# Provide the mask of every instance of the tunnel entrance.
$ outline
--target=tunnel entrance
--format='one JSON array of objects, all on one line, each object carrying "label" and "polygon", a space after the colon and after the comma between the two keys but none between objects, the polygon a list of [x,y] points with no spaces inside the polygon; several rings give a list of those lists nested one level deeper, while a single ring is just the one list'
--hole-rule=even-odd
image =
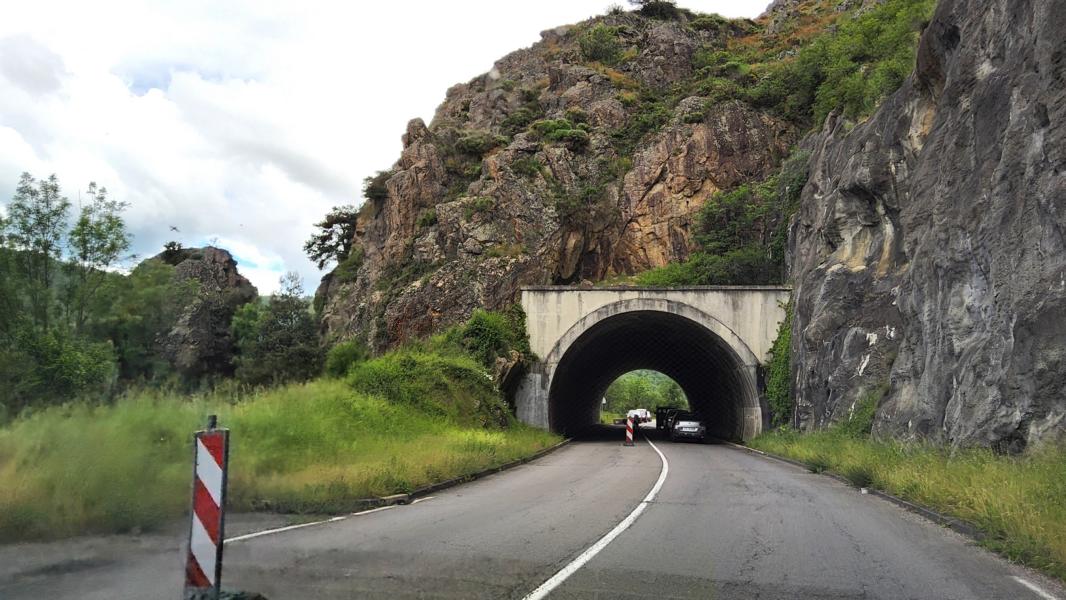
[{"label": "tunnel entrance", "polygon": [[551,380],[548,401],[548,416],[551,430],[568,435],[579,435],[598,425],[603,397],[609,385],[622,374],[641,369],[657,371],[674,380],[683,390],[692,411],[705,421],[709,434],[722,439],[740,441],[761,431],[763,410],[760,403],[754,366],[745,363],[728,343],[706,326],[694,320],[672,312],[637,310],[610,315],[591,326],[570,343],[560,358]]}]

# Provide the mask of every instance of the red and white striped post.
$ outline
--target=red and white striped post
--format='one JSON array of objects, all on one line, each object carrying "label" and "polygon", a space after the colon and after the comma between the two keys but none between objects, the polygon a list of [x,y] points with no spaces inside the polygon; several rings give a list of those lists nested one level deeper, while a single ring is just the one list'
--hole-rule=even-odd
[{"label": "red and white striped post", "polygon": [[627,446],[634,446],[634,428],[633,417],[627,417],[626,426],[626,439],[624,445]]},{"label": "red and white striped post", "polygon": [[183,596],[184,600],[217,599],[221,588],[222,560],[224,533],[224,514],[226,491],[229,442],[229,429],[217,429],[217,417],[211,414],[208,419],[207,429],[194,433],[194,467],[191,520],[185,582]]}]

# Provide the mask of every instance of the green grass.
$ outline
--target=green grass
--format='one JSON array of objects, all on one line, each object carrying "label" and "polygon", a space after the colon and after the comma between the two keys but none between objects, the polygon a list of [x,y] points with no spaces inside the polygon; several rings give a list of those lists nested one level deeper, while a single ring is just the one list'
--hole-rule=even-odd
[{"label": "green grass", "polygon": [[784,431],[769,433],[754,440],[751,445],[758,449],[804,462],[815,472],[826,470],[841,474],[857,486],[874,487],[972,523],[988,536],[981,544],[1014,560],[1066,580],[1066,447],[1043,448],[1020,457],[998,455],[987,449],[958,449],[954,451],[926,445],[874,440],[834,430],[806,434]]},{"label": "green grass", "polygon": [[[511,461],[555,444],[559,437],[508,421],[506,426],[481,427],[427,411],[419,405],[358,391],[341,380],[319,380],[311,383],[285,386],[241,397],[219,394],[193,398],[146,392],[129,395],[108,406],[75,405],[48,409],[16,419],[0,430],[0,541],[54,538],[86,533],[112,533],[157,527],[182,515],[189,502],[191,462],[191,433],[203,423],[207,414],[218,413],[222,424],[231,429],[230,509],[329,512],[350,510],[360,498],[402,492]],[[457,380],[438,373],[427,380],[437,383]],[[471,392],[474,403],[485,401],[480,392]],[[457,404],[476,410],[466,399]]]}]

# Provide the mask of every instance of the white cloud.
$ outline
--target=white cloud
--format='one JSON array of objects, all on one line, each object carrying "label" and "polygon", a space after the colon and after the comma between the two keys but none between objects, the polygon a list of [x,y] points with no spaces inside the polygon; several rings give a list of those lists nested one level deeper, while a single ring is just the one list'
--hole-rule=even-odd
[{"label": "white cloud", "polygon": [[[246,262],[239,268],[265,293],[275,290],[282,271],[298,270],[312,291],[320,275],[301,250],[315,223],[333,205],[360,203],[361,178],[391,164],[398,156],[402,131],[410,117],[430,119],[448,87],[488,70],[498,57],[536,41],[541,30],[604,12],[610,0],[550,0],[532,4],[493,1],[352,3],[310,2],[162,2],[114,0],[101,2],[36,2],[7,6],[0,27],[0,202],[7,201],[22,170],[41,176],[56,172],[72,202],[91,180],[131,204],[127,217],[140,256],[154,255],[171,238],[193,246],[215,238]],[[682,0],[683,7],[733,16],[756,16],[768,0]]]}]

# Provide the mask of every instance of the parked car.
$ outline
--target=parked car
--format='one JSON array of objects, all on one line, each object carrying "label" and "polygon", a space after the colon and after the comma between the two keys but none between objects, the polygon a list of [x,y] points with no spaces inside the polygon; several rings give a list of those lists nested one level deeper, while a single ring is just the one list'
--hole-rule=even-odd
[{"label": "parked car", "polygon": [[627,418],[632,418],[634,422],[638,424],[640,423],[649,422],[651,419],[651,413],[647,409],[641,408],[628,410]]},{"label": "parked car", "polygon": [[702,442],[706,440],[706,426],[697,416],[691,413],[678,413],[675,418],[674,423],[670,431],[670,435],[671,441],[676,441],[684,439],[695,440]]}]

